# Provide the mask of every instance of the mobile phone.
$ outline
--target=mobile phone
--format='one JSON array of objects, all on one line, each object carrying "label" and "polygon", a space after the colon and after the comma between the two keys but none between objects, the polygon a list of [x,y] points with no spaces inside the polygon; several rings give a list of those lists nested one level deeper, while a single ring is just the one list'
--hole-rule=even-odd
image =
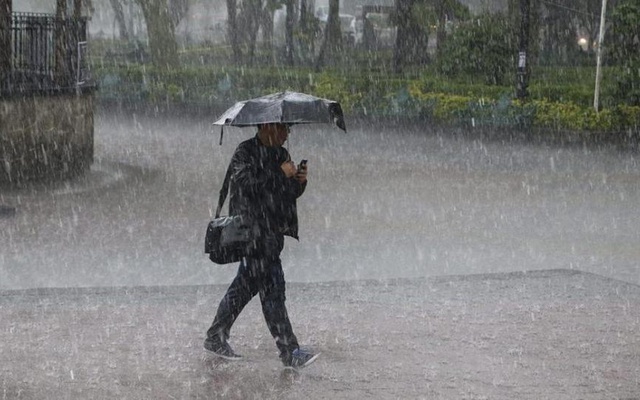
[{"label": "mobile phone", "polygon": [[307,161],[306,159],[302,159],[298,167],[298,170],[302,170],[305,166],[306,168]]}]

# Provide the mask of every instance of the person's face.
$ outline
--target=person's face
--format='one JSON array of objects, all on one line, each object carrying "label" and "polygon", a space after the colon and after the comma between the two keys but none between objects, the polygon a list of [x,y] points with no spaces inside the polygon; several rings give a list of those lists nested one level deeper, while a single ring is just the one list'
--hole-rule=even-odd
[{"label": "person's face", "polygon": [[281,146],[285,143],[288,138],[288,133],[289,135],[290,130],[289,126],[284,124],[272,124],[272,130],[273,144],[277,146]]}]

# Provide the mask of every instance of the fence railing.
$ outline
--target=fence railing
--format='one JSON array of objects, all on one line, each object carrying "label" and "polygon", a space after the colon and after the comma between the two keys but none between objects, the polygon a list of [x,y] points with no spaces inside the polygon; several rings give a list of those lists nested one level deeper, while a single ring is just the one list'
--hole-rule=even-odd
[{"label": "fence railing", "polygon": [[29,13],[13,13],[11,23],[9,61],[9,71],[5,75],[4,89],[11,91],[49,90],[74,87],[86,83],[89,79],[86,58],[86,35],[87,22],[86,18],[57,18],[53,15]]}]

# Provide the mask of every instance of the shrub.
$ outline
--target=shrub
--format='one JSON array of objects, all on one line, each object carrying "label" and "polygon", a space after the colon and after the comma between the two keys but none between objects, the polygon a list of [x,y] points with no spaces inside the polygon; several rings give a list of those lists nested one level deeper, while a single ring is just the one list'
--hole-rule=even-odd
[{"label": "shrub", "polygon": [[[183,103],[218,108],[226,108],[235,101],[286,89],[305,92],[339,101],[347,114],[358,115],[403,116],[419,117],[446,124],[481,124],[499,126],[530,126],[566,130],[592,132],[638,131],[640,124],[640,107],[624,105],[610,106],[597,113],[590,104],[586,105],[571,101],[559,101],[549,98],[535,98],[525,103],[512,99],[511,90],[506,87],[449,82],[427,75],[416,78],[383,78],[380,74],[350,75],[327,72],[316,74],[306,70],[282,70],[272,69],[246,70],[242,68],[214,68],[192,67],[162,72],[146,66],[113,67],[95,68],[94,73],[100,82],[98,96],[108,99],[116,99],[154,104]],[[567,98],[578,95],[567,94]]]},{"label": "shrub", "polygon": [[491,85],[502,85],[506,83],[515,67],[514,57],[516,48],[513,34],[506,17],[499,14],[485,14],[473,20],[465,22],[457,27],[445,43],[437,62],[438,68],[441,73],[454,76],[467,75],[484,77],[484,83]]}]

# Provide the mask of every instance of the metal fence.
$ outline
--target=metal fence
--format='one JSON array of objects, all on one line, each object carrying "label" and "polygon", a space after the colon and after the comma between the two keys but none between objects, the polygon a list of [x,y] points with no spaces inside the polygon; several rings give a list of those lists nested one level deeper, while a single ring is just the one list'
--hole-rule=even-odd
[{"label": "metal fence", "polygon": [[5,89],[34,90],[47,90],[72,87],[87,81],[86,54],[86,32],[87,22],[86,18],[77,19],[73,18],[60,18],[47,14],[23,13],[13,13],[12,17],[10,41],[11,46],[10,55],[10,70],[5,83]]}]

